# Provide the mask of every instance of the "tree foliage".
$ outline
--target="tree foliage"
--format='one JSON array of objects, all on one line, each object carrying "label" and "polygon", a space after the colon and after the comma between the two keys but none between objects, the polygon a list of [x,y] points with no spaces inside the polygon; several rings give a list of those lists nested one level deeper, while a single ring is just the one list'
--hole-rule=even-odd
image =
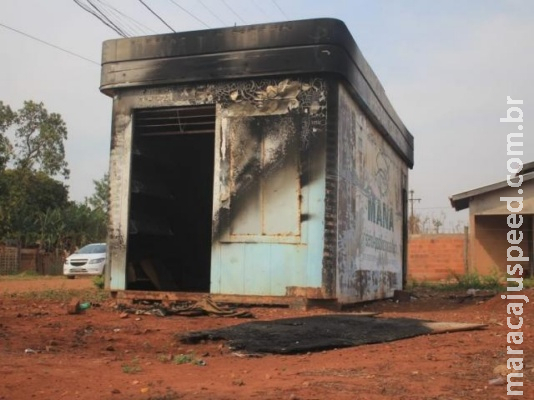
[{"label": "tree foliage", "polygon": [[22,246],[37,241],[39,220],[41,214],[46,213],[49,209],[64,208],[68,203],[68,190],[64,184],[51,178],[42,172],[34,172],[23,169],[8,169],[0,173],[0,234],[2,238],[16,242]]},{"label": "tree foliage", "polygon": [[80,247],[85,244],[93,242],[105,242],[107,233],[106,214],[100,209],[92,209],[84,204],[76,203],[72,203],[70,207],[65,210],[64,218],[66,222],[64,230],[66,240],[65,241],[67,245]]},{"label": "tree foliage", "polygon": [[[59,113],[49,113],[42,102],[38,103],[31,101],[24,101],[23,107],[14,113],[10,107],[0,101],[0,166],[5,166],[8,161],[13,161],[15,167],[35,171],[41,171],[50,176],[61,174],[65,179],[69,177],[70,172],[66,161],[64,144],[68,136],[66,124]],[[6,133],[10,128],[14,128],[14,144],[11,144]]]},{"label": "tree foliage", "polygon": [[68,187],[53,177],[59,175],[68,178],[69,172],[65,156],[64,143],[67,139],[67,127],[58,113],[49,113],[41,102],[25,101],[23,107],[15,112],[7,105],[0,101],[0,241],[15,244],[22,247],[36,245],[48,251],[69,249],[89,243],[103,241],[106,237],[109,176],[105,175],[102,179],[93,181],[95,188],[94,194],[84,203],[77,203],[68,200]]},{"label": "tree foliage", "polygon": [[10,158],[11,151],[12,151],[10,142],[5,134],[8,128],[12,125],[15,118],[15,114],[8,105],[4,105],[4,103],[0,100],[0,171],[3,171],[8,162]]},{"label": "tree foliage", "polygon": [[93,180],[94,187],[94,191],[93,195],[86,200],[87,203],[93,210],[100,209],[107,213],[109,209],[109,174],[107,173],[99,180]]},{"label": "tree foliage", "polygon": [[34,172],[19,168],[14,170],[9,169],[0,173],[0,240],[22,246],[38,245],[48,251],[70,249],[92,242],[100,242],[106,240],[107,214],[103,208],[92,208],[85,204],[68,201],[68,189],[64,184],[49,177],[44,172]]}]

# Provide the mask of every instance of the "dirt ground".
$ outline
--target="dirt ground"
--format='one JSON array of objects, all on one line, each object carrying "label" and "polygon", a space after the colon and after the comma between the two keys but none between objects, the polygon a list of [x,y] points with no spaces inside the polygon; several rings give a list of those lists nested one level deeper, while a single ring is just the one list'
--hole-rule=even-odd
[{"label": "dirt ground", "polygon": [[[506,303],[498,296],[485,301],[454,296],[449,293],[416,293],[421,297],[405,304],[388,300],[361,305],[352,311],[377,311],[383,317],[410,317],[433,320],[488,324],[485,330],[425,336],[386,343],[300,355],[268,355],[261,357],[244,357],[231,351],[222,343],[204,343],[197,345],[183,345],[176,340],[175,334],[187,331],[216,328],[249,321],[216,317],[196,317],[137,315],[121,316],[111,300],[104,300],[78,316],[65,313],[69,297],[55,296],[57,291],[92,290],[92,279],[67,280],[61,277],[44,279],[0,279],[0,400],[33,399],[129,399],[152,400],[197,399],[361,399],[369,400],[396,399],[406,400],[506,399],[506,385],[490,385],[488,381],[499,377],[498,367],[506,363]],[[525,365],[523,383],[524,399],[534,399],[533,290],[528,290],[531,303],[524,308],[524,343],[518,347],[524,350]],[[284,308],[256,308],[249,309],[257,318],[263,320],[334,312],[325,310],[300,311]]]}]

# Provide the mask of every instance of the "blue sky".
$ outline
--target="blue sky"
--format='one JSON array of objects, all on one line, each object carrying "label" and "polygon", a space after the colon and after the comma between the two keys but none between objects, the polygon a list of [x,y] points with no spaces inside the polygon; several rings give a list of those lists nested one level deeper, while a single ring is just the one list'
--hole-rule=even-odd
[{"label": "blue sky", "polygon": [[[534,112],[533,102],[534,84],[534,2],[527,0],[396,0],[332,0],[328,2],[311,0],[177,0],[143,0],[178,32],[226,26],[320,17],[334,17],[344,21],[373,69],[381,81],[393,105],[415,138],[415,166],[410,176],[410,186],[423,201],[415,205],[419,213],[431,217],[445,217],[445,227],[449,229],[465,222],[466,213],[455,213],[450,206],[447,196],[506,179],[506,135],[511,129],[498,121],[506,112],[506,96],[524,100],[525,161],[534,160],[534,135],[530,117]],[[60,113],[68,124],[69,138],[65,148],[72,175],[68,182],[72,199],[80,201],[93,192],[92,180],[100,178],[108,168],[111,112],[111,100],[98,91],[100,72],[99,66],[54,49],[0,26],[0,100],[18,109],[24,100],[31,99],[44,102],[48,110]],[[3,0],[0,4],[0,23],[19,30],[98,62],[104,40],[118,37],[116,33],[77,6],[72,0]],[[141,31],[163,33],[170,31],[137,0],[94,0],[112,6],[147,26]],[[185,8],[202,22],[190,16],[178,6]]]}]

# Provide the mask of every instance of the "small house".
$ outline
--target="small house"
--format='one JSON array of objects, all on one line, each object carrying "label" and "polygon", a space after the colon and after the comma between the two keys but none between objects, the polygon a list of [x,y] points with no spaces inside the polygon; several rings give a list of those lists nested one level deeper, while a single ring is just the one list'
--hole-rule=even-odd
[{"label": "small house", "polygon": [[283,304],[296,299],[336,301],[341,304],[388,297],[404,286],[406,263],[408,170],[413,166],[413,138],[390,104],[381,85],[342,21],[331,19],[315,19],[110,40],[103,44],[101,92],[113,98],[113,112],[110,169],[110,208],[106,286],[121,297],[187,299],[204,292],[221,301]]},{"label": "small house", "polygon": [[[523,270],[522,277],[534,277],[533,258],[534,188],[534,163],[524,164],[520,172],[521,178],[517,176],[511,178],[510,183],[505,180],[457,194],[450,197],[451,206],[457,211],[469,209],[469,224],[467,272],[482,275],[507,275],[507,265],[520,264]],[[526,258],[512,262],[507,260],[509,249],[512,245],[512,239],[521,250],[510,252],[512,258]],[[514,225],[513,230],[517,231],[513,237],[508,235]],[[517,181],[521,183],[518,190]]]}]

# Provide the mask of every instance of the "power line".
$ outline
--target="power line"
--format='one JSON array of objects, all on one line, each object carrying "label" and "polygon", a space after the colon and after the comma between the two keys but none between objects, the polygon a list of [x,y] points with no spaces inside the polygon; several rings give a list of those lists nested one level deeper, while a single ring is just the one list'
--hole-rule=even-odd
[{"label": "power line", "polygon": [[238,14],[236,12],[225,0],[221,0],[226,7],[244,24],[246,24],[245,20]]},{"label": "power line", "polygon": [[[124,20],[115,10],[108,9],[104,12],[111,14],[108,18],[113,18],[118,26],[121,26],[122,31],[126,32],[128,37],[137,35],[141,31],[134,25],[129,22]],[[106,8],[108,5],[103,3],[102,1],[98,0],[102,7]]]},{"label": "power line", "polygon": [[215,13],[208,7],[206,6],[202,0],[198,0],[199,3],[213,16],[224,26],[225,26],[228,24],[225,22]]},{"label": "power line", "polygon": [[283,10],[279,5],[276,0],[271,0],[272,2],[281,13],[288,21],[289,19],[289,18]]},{"label": "power line", "polygon": [[94,4],[92,0],[87,0],[88,4],[95,9],[96,12],[103,18],[107,21],[108,21],[110,25],[116,29],[116,30],[121,36],[126,37],[133,36],[128,32],[126,32],[123,28],[123,27],[118,26],[115,22],[110,19],[107,14],[100,9],[96,4]]},{"label": "power line", "polygon": [[177,32],[154,11],[142,0],[140,0],[138,1],[142,4],[155,16],[164,24],[173,32],[175,33]]},{"label": "power line", "polygon": [[45,41],[33,36],[16,29],[0,23],[0,26],[20,34],[29,38],[56,49],[84,60],[96,65],[100,66],[100,63],[65,49],[58,46]]},{"label": "power line", "polygon": [[264,8],[255,1],[257,0],[253,0],[253,2],[257,9],[261,11],[259,12],[264,15],[267,19],[267,12],[263,9]]},{"label": "power line", "polygon": [[201,23],[208,28],[212,28],[210,26],[200,19],[183,7],[177,3],[173,0],[169,0],[169,1],[195,19],[199,22]]},{"label": "power line", "polygon": [[[100,3],[109,8],[113,10],[127,19],[131,21],[137,25],[138,27],[141,27],[148,31],[152,33],[157,34],[157,32],[140,22],[119,10],[106,2],[102,0],[98,0]],[[139,31],[143,33],[141,29],[139,28]]]},{"label": "power line", "polygon": [[[103,16],[93,10],[85,4],[84,4],[79,0],[73,0],[78,6],[95,17],[99,19],[100,21],[113,30],[118,34],[123,37],[126,37],[126,34],[120,30],[121,29],[117,27],[112,24],[113,23],[108,22],[109,20],[105,15]],[[95,6],[91,4],[92,8],[93,7]]]},{"label": "power line", "polygon": [[114,19],[118,25],[122,26],[124,31],[129,31],[129,36],[141,35],[145,34],[145,31],[139,28],[139,26],[131,22],[122,14],[115,8],[106,3],[101,0],[97,0],[101,6],[104,13],[109,13],[110,17]]}]

